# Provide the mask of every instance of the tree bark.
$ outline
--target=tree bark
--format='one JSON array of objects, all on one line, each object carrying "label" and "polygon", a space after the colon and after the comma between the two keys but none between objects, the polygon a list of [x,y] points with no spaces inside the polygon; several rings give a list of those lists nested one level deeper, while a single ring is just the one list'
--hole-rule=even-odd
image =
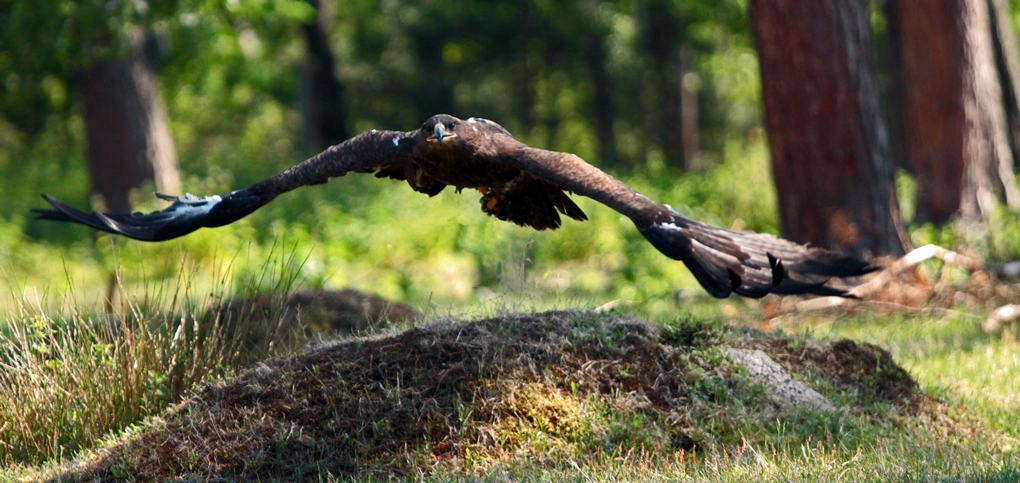
[{"label": "tree bark", "polygon": [[999,69],[1007,59],[996,60],[996,39],[1001,37],[994,27],[989,0],[890,0],[888,7],[892,47],[900,64],[893,72],[899,95],[897,100],[905,166],[915,175],[918,187],[915,222],[944,222],[958,214],[968,221],[981,221],[994,209],[997,203],[996,190],[1013,209],[1020,208],[1020,196],[1012,172],[1014,158],[1004,100],[1013,95],[1012,91],[1004,92],[1000,80],[1009,73]]},{"label": "tree bark", "polygon": [[318,152],[331,145],[338,144],[350,137],[347,128],[347,111],[344,99],[344,85],[337,79],[335,60],[328,42],[328,18],[319,0],[306,0],[317,12],[316,19],[301,27],[308,47],[308,54],[302,74],[301,101],[304,143],[307,151]]},{"label": "tree bark", "polygon": [[772,154],[773,173],[777,189],[783,235],[796,241],[831,247],[858,254],[901,254],[904,250],[904,237],[893,187],[893,169],[887,132],[880,108],[877,77],[874,65],[868,3],[862,0],[821,0],[806,2],[794,0],[751,0],[750,5],[751,20],[759,52],[766,122]]},{"label": "tree bark", "polygon": [[652,123],[651,129],[667,161],[686,170],[693,169],[698,148],[697,97],[684,85],[683,78],[687,72],[688,56],[683,48],[684,36],[684,26],[674,19],[666,2],[653,0],[647,3],[644,22],[645,41],[655,79],[654,94],[657,104],[650,119]]},{"label": "tree bark", "polygon": [[1015,211],[1020,208],[1020,197],[1012,171],[1013,161],[1008,139],[1008,130],[1002,88],[995,61],[991,19],[987,0],[964,0],[965,47],[964,84],[964,107],[967,118],[965,137],[965,155],[968,160],[960,211],[963,218],[969,220],[981,220],[990,215],[996,204],[995,188],[1001,189],[1003,197],[1008,206]]},{"label": "tree bark", "polygon": [[591,109],[598,138],[598,145],[599,163],[603,166],[615,166],[619,165],[613,124],[616,119],[609,76],[605,68],[605,50],[602,37],[594,33],[590,33],[585,38],[586,59],[594,90]]},{"label": "tree bark", "polygon": [[135,31],[131,39],[132,51],[126,58],[115,60],[99,60],[84,72],[80,79],[79,88],[82,98],[93,192],[100,196],[100,208],[115,213],[130,212],[130,191],[141,186],[145,181],[154,181],[157,190],[173,194],[179,190],[179,179],[176,154],[171,136],[166,112],[159,95],[151,67],[142,54],[143,33]]},{"label": "tree bark", "polygon": [[1008,6],[1004,0],[989,0],[991,8],[991,17],[994,28],[993,42],[995,47],[997,66],[1000,73],[1000,79],[1003,89],[1003,96],[1005,107],[1013,158],[1015,166],[1020,166],[1020,49],[1018,45]]},{"label": "tree bark", "polygon": [[961,98],[964,87],[962,75],[955,75],[965,62],[959,13],[950,1],[934,0],[901,1],[891,0],[886,4],[893,55],[898,61],[898,68],[893,69],[894,83],[898,86],[895,105],[900,115],[898,119],[905,167],[914,174],[918,187],[914,222],[946,221],[960,209],[965,168],[963,160],[964,146],[963,137],[965,114]]}]

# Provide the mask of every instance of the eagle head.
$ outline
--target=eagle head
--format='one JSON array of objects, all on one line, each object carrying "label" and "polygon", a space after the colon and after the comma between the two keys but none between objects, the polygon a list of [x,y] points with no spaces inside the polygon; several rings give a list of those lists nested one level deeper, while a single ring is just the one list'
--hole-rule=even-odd
[{"label": "eagle head", "polygon": [[430,143],[434,142],[440,144],[444,144],[448,142],[452,139],[458,137],[458,128],[462,121],[455,117],[448,115],[442,114],[434,116],[425,122],[422,127],[422,131],[429,135],[426,139]]}]

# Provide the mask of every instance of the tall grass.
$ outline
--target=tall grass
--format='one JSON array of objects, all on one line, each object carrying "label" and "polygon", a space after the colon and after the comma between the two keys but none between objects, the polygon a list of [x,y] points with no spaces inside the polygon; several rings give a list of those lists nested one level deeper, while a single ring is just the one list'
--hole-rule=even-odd
[{"label": "tall grass", "polygon": [[293,347],[296,339],[280,332],[285,304],[273,304],[269,317],[243,318],[232,315],[242,312],[221,310],[232,296],[248,297],[268,290],[283,299],[295,283],[302,262],[294,254],[274,249],[275,255],[269,257],[255,274],[234,278],[229,270],[215,277],[211,292],[197,287],[199,265],[182,259],[177,279],[144,288],[142,297],[132,297],[122,284],[118,284],[120,302],[102,312],[98,307],[82,308],[74,302],[73,290],[57,295],[61,304],[54,304],[49,294],[26,290],[16,297],[15,309],[8,311],[6,329],[0,333],[0,467],[13,463],[30,464],[68,457],[108,435],[159,412],[208,379],[232,375],[254,361]]}]

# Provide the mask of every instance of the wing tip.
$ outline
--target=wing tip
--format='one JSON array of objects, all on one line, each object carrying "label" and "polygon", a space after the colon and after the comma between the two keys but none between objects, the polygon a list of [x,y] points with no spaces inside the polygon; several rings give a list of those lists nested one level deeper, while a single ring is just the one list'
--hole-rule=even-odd
[{"label": "wing tip", "polygon": [[873,272],[882,268],[859,258],[820,248],[811,248],[772,236],[764,241],[757,238],[746,238],[757,234],[725,230],[696,222],[671,211],[672,220],[655,222],[638,228],[648,241],[666,256],[684,262],[701,285],[714,298],[727,298],[732,293],[751,298],[760,298],[770,293],[782,295],[809,294],[823,296],[835,296],[854,299],[859,298],[847,290],[829,285],[831,277],[853,277]]}]

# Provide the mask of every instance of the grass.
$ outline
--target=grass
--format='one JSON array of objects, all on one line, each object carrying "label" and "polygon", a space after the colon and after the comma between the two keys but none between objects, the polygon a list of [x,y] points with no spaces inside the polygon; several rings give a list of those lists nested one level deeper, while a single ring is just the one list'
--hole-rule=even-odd
[{"label": "grass", "polygon": [[[267,305],[270,311],[263,319],[243,318],[219,309],[234,291],[247,294],[275,288],[278,298],[284,296],[292,279],[241,279],[242,286],[233,288],[227,278],[221,279],[217,291],[203,297],[187,282],[195,277],[196,266],[183,262],[177,284],[155,286],[139,300],[121,293],[118,307],[82,307],[73,303],[74,294],[67,294],[55,310],[44,294],[27,291],[17,300],[17,309],[8,312],[5,329],[0,336],[0,464],[36,463],[77,453],[111,431],[117,431],[158,413],[169,404],[178,401],[196,385],[211,378],[227,376],[252,363],[286,348],[287,342],[276,335],[287,308],[282,302]],[[282,257],[271,257],[264,267],[268,278],[273,278],[271,264]]]},{"label": "grass", "polygon": [[[656,323],[629,325],[617,317],[579,316],[559,325],[548,320],[527,330],[495,308],[524,300],[517,310],[540,311],[552,305],[591,307],[591,302],[530,296],[525,269],[512,284],[498,285],[502,297],[481,305],[490,322],[436,322],[439,305],[424,305],[428,322],[414,321],[412,331],[354,326],[354,335],[331,346],[349,348],[322,360],[322,351],[271,361],[252,372],[243,371],[255,361],[286,353],[305,339],[278,339],[285,318],[296,311],[285,292],[310,283],[296,278],[312,257],[272,246],[233,257],[270,255],[260,266],[237,262],[240,274],[209,277],[204,261],[188,262],[171,285],[161,278],[133,294],[121,284],[113,310],[80,302],[76,293],[51,294],[19,290],[4,333],[0,401],[0,479],[42,479],[84,471],[104,479],[222,476],[276,481],[310,477],[328,481],[367,480],[416,475],[426,481],[643,481],[647,480],[790,481],[1014,481],[1018,472],[1018,344],[1014,326],[991,336],[979,328],[987,309],[980,303],[906,314],[866,308],[767,319],[769,304],[653,296],[621,308]],[[780,410],[718,350],[723,345],[760,348],[842,409],[833,414]],[[888,395],[878,375],[901,377],[897,364],[918,384],[918,395],[905,401]],[[940,278],[964,291],[972,282],[942,269]],[[299,417],[322,410],[322,400],[330,410],[309,418],[334,423],[324,428]],[[145,468],[144,461],[171,461],[189,468]],[[657,383],[674,389],[672,402],[655,398]],[[670,347],[674,355],[641,363],[626,358],[660,354]],[[299,388],[333,388],[301,402]],[[320,314],[300,311],[305,324],[336,328],[316,321]],[[292,406],[263,401],[274,389]],[[524,249],[503,252],[511,262],[528,256]],[[228,396],[261,403],[232,406]],[[221,309],[244,298],[240,312]],[[1008,297],[1013,287],[994,290]],[[832,344],[843,337],[856,343]]]},{"label": "grass", "polygon": [[[232,479],[345,481],[352,476],[367,481],[423,472],[425,481],[645,481],[649,479],[707,479],[722,481],[939,481],[949,477],[970,481],[1014,481],[1017,474],[1016,423],[1007,399],[967,399],[972,387],[940,387],[924,380],[941,370],[919,371],[922,392],[915,394],[888,355],[880,349],[849,342],[816,342],[837,336],[839,325],[878,334],[868,313],[814,320],[812,338],[793,337],[687,316],[655,325],[616,315],[558,312],[533,315],[499,315],[474,322],[437,321],[406,331],[389,329],[371,337],[342,339],[293,358],[275,359],[235,378],[219,379],[166,413],[121,430],[122,437],[105,440],[105,448],[69,466],[55,465],[59,458],[46,465],[12,470],[11,477],[88,474],[104,480],[227,477]],[[746,379],[719,351],[721,344],[763,348],[797,377],[808,382],[840,408],[836,413],[776,410],[757,384]],[[985,387],[979,358],[970,351],[955,361],[968,369],[949,374],[1002,395],[1014,390],[1015,378],[997,375],[1006,387]],[[937,335],[922,343],[929,350],[946,350],[963,342]],[[914,320],[900,320],[891,325],[905,341]],[[1009,352],[1016,342],[1008,335],[992,342]],[[886,380],[901,390],[888,392]],[[975,336],[975,349],[986,343]]]},{"label": "grass", "polygon": [[941,316],[863,313],[847,318],[805,318],[781,323],[778,327],[788,331],[809,331],[813,336],[827,338],[843,337],[870,342],[889,348],[905,368],[934,395],[954,407],[965,408],[968,414],[985,422],[1004,438],[1004,443],[1012,451],[1020,450],[1020,412],[1016,411],[1020,390],[1020,345],[1016,324],[997,334],[984,333],[979,326],[983,319],[978,313],[956,312]]},{"label": "grass", "polygon": [[[857,446],[887,435],[886,424],[899,424],[904,415],[917,411],[909,376],[900,383],[901,392],[872,391],[874,369],[851,371],[834,378],[834,368],[875,360],[870,350],[841,351],[839,344],[817,347],[818,354],[850,355],[833,365],[816,364],[789,349],[789,341],[767,338],[778,360],[794,359],[828,382],[829,396],[854,392],[870,393],[873,397],[844,400],[839,414],[776,410],[761,389],[727,361],[718,345],[727,335],[681,319],[670,333],[702,334],[693,346],[670,334],[664,339],[655,325],[624,317],[574,312],[552,312],[543,314],[503,315],[467,323],[447,321],[388,335],[339,341],[292,358],[275,360],[232,379],[215,384],[163,416],[159,424],[80,463],[81,477],[107,479],[123,476],[145,480],[180,476],[182,464],[192,476],[284,480],[303,479],[326,470],[358,475],[471,472],[521,456],[550,465],[591,454],[618,455],[639,451],[657,455],[720,454],[749,445],[786,452],[802,447]],[[867,408],[879,403],[897,410],[878,416]]]}]

